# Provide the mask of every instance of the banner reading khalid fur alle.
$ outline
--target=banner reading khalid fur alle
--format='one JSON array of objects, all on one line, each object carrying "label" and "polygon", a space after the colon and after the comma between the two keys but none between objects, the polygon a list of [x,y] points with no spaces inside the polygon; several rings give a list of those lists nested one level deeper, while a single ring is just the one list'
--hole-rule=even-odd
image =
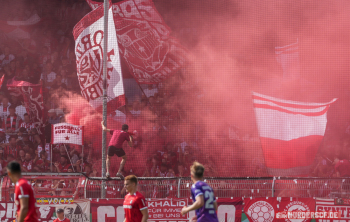
[{"label": "banner reading khalid fur alle", "polygon": [[269,174],[275,176],[285,176],[308,175],[313,161],[318,150],[324,135],[327,123],[327,112],[331,104],[337,100],[335,99],[327,103],[310,103],[285,100],[275,98],[257,93],[253,93],[253,100],[259,135],[267,169]]},{"label": "banner reading khalid fur alle", "polygon": [[[160,221],[164,222],[177,221],[189,221],[194,215],[194,210],[187,215],[181,216],[180,212],[184,205],[190,204],[188,198],[174,198],[172,199],[147,199],[148,210],[150,217],[148,221]],[[92,221],[97,222],[123,222],[124,218],[123,199],[113,199],[108,200],[92,200],[91,205]],[[242,202],[243,202],[241,198],[220,198],[217,199],[218,207],[218,217],[220,222],[241,222]]]},{"label": "banner reading khalid fur alle", "polygon": [[[77,68],[77,73],[82,95],[90,104],[94,108],[98,110],[102,110],[102,105],[103,101],[101,98],[103,94],[103,41],[106,36],[103,30],[104,24],[104,11],[103,4],[88,14],[74,26],[73,34],[75,41],[75,49]],[[120,61],[118,43],[116,35],[113,17],[112,9],[110,6],[108,17],[108,30],[107,57],[107,95],[109,99],[108,104],[108,113],[114,111],[121,106],[125,105],[125,99],[123,82],[122,78]]]},{"label": "banner reading khalid fur alle", "polygon": [[[171,31],[158,12],[151,0],[126,0],[112,4],[115,25],[115,29],[118,39],[119,46],[121,54],[128,64],[130,70],[137,82],[148,84],[158,83],[169,77],[181,68],[185,61],[185,49],[179,44],[178,40],[170,36]],[[92,9],[96,9],[103,3],[90,0],[86,0]]]}]

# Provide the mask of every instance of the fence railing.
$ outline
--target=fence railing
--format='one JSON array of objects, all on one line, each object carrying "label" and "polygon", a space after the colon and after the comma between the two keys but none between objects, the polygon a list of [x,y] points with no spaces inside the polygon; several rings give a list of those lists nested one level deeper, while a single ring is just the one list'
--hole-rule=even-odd
[{"label": "fence railing", "polygon": [[[208,178],[203,180],[213,188],[216,197],[307,197],[330,198],[350,198],[350,178],[307,178],[266,177],[262,178]],[[78,199],[83,198],[101,198],[102,193],[105,193],[107,199],[122,198],[127,194],[124,188],[124,182],[118,178],[112,178],[107,180],[106,178],[89,178],[81,173],[62,173],[58,174],[48,173],[23,173],[24,177],[31,181],[37,199],[38,198],[51,198],[53,197]],[[138,189],[146,198],[179,198],[190,197],[190,189],[193,183],[190,178],[139,178]],[[1,177],[1,201],[7,201],[13,200],[14,185],[7,176]]]}]

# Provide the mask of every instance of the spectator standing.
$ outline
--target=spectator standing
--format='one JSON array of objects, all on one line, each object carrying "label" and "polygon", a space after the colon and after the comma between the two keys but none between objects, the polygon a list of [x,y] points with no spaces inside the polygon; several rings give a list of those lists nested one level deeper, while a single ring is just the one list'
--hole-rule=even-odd
[{"label": "spectator standing", "polygon": [[49,115],[48,122],[51,124],[55,124],[60,123],[60,117],[56,115],[58,114],[56,113],[55,109],[50,109],[48,112],[48,117]]},{"label": "spectator standing", "polygon": [[155,96],[158,92],[158,89],[153,87],[152,83],[151,85],[150,83],[147,88],[143,90],[145,95],[146,95],[147,98],[151,96]]},{"label": "spectator standing", "polygon": [[40,156],[41,157],[34,162],[35,167],[40,171],[38,172],[47,172],[49,169],[50,163],[51,162],[47,160],[47,153],[45,151],[41,151],[39,154]]},{"label": "spectator standing", "polygon": [[41,75],[41,78],[44,82],[46,88],[49,89],[50,89],[53,83],[56,78],[56,73],[51,69],[53,69],[52,64],[48,62],[45,66],[44,71]]},{"label": "spectator standing", "polygon": [[15,56],[12,54],[10,54],[10,49],[7,45],[4,49],[4,53],[0,55],[0,65],[3,66],[9,64],[11,61],[15,59]]},{"label": "spectator standing", "polygon": [[28,114],[26,113],[22,116],[24,117],[23,121],[20,126],[20,128],[22,127],[26,129],[28,133],[33,127],[34,129],[34,126],[30,119]]},{"label": "spectator standing", "polygon": [[[26,114],[26,109],[24,105],[24,103],[22,100],[19,105],[17,105],[15,109],[15,113],[23,120],[24,120],[24,114]],[[28,117],[29,119],[29,116]]]},{"label": "spectator standing", "polygon": [[15,136],[11,136],[9,140],[9,145],[7,145],[4,149],[4,158],[8,158],[6,157],[11,154],[14,158],[17,158],[20,150],[21,148],[21,147],[17,145],[16,137]]},{"label": "spectator standing", "polygon": [[10,103],[8,98],[7,97],[3,97],[2,102],[2,104],[0,106],[0,113],[1,121],[3,121],[9,114],[9,108],[11,105],[11,103]]},{"label": "spectator standing", "polygon": [[8,109],[9,110],[9,114],[5,120],[3,122],[3,129],[5,129],[5,132],[8,133],[13,133],[18,130],[20,125],[21,125],[22,121],[20,117],[15,113],[15,107],[11,105]]},{"label": "spectator standing", "polygon": [[25,158],[23,162],[22,161],[22,165],[24,172],[31,172],[33,168],[33,162],[31,153],[27,152],[25,154]]},{"label": "spectator standing", "polygon": [[350,175],[350,163],[349,161],[345,159],[341,160],[339,158],[335,158],[334,163],[335,164],[334,168],[337,173],[338,176],[343,177],[349,177]]},{"label": "spectator standing", "polygon": [[60,161],[61,159],[60,163],[55,163],[55,166],[58,173],[66,173],[68,172],[68,168],[71,167],[71,164],[69,164],[69,160],[68,156],[64,155],[62,155]]}]

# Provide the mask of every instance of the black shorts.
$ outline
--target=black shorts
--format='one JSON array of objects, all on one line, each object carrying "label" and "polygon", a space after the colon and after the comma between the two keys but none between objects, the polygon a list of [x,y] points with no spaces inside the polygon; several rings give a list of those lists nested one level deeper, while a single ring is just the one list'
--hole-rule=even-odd
[{"label": "black shorts", "polygon": [[114,146],[109,146],[108,149],[108,156],[114,156],[114,154],[118,156],[119,157],[121,157],[127,154],[125,152],[122,148],[117,148]]}]

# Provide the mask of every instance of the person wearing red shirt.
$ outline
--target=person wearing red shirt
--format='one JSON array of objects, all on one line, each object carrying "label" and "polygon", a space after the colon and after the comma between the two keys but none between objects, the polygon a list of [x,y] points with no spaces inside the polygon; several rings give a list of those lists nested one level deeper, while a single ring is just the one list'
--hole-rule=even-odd
[{"label": "person wearing red shirt", "polygon": [[69,159],[68,156],[64,155],[63,154],[60,158],[60,163],[56,163],[54,164],[56,168],[58,173],[66,173],[68,172],[68,168],[72,165],[68,163]]},{"label": "person wearing red shirt", "polygon": [[56,211],[56,213],[58,218],[53,221],[54,222],[69,222],[71,221],[67,218],[65,218],[64,213],[64,209],[60,208]]},{"label": "person wearing red shirt", "polygon": [[112,137],[109,144],[108,149],[106,161],[106,175],[107,179],[110,176],[109,171],[110,161],[110,157],[114,156],[115,153],[117,156],[122,158],[118,172],[116,176],[120,177],[123,179],[122,171],[126,161],[126,156],[125,151],[124,151],[122,146],[124,142],[124,141],[128,141],[129,146],[132,147],[133,145],[132,141],[132,137],[128,132],[128,127],[127,123],[122,125],[122,130],[115,130],[107,129],[104,125],[103,120],[101,123],[103,131],[109,131],[112,136]]},{"label": "person wearing red shirt", "polygon": [[16,222],[37,222],[38,220],[36,209],[35,207],[36,201],[32,187],[29,181],[21,177],[21,167],[18,162],[12,161],[7,166],[7,172],[12,182],[16,184],[15,187],[15,203],[17,207]]},{"label": "person wearing red shirt", "polygon": [[134,175],[130,175],[126,177],[125,178],[124,183],[124,187],[128,193],[125,197],[124,201],[123,206],[125,213],[125,218],[124,222],[146,222],[148,219],[148,211],[146,201],[144,197],[141,193],[137,191],[137,184],[138,180],[136,176]]},{"label": "person wearing red shirt", "polygon": [[339,158],[335,158],[334,163],[335,164],[334,168],[337,173],[339,173],[338,176],[343,177],[349,177],[350,175],[350,163],[349,161],[345,159],[341,160]]}]

